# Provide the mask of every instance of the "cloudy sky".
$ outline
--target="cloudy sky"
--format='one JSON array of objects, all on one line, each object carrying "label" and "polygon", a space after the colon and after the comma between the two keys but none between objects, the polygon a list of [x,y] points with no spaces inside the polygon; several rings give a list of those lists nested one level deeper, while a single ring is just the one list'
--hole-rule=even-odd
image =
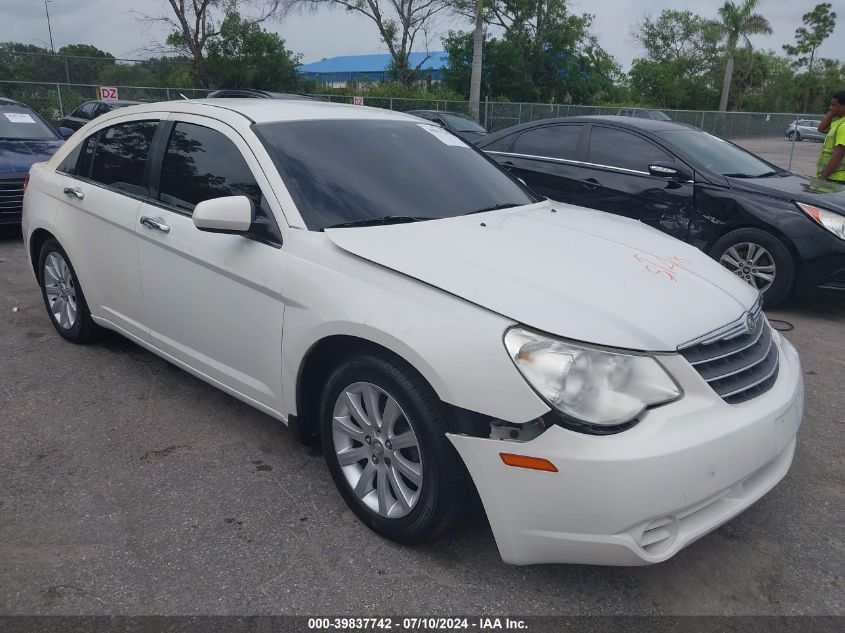
[{"label": "cloudy sky", "polygon": [[[49,4],[55,48],[72,43],[90,43],[119,57],[142,57],[152,41],[163,41],[166,33],[162,26],[139,23],[138,14],[163,15],[169,10],[166,0],[54,0]],[[364,17],[348,14],[341,10],[326,9],[314,14],[290,16],[281,21],[266,24],[266,28],[278,32],[291,50],[302,53],[305,63],[337,55],[379,52],[386,50],[379,43],[375,26]],[[595,14],[594,30],[603,46],[627,70],[632,59],[641,53],[630,36],[631,26],[648,13],[657,14],[665,8],[690,9],[703,15],[714,16],[722,1],[710,0],[571,0],[572,10]],[[49,38],[42,0],[0,0],[0,41],[18,41],[49,47]],[[770,20],[774,33],[770,36],[758,36],[752,40],[755,47],[772,49],[780,53],[782,44],[793,42],[795,28],[800,25],[802,15],[813,8],[818,0],[761,0],[760,11]],[[839,8],[839,23],[833,36],[825,42],[820,51],[822,56],[843,58],[845,27],[845,1],[833,0],[834,9]],[[469,29],[470,25],[449,16],[440,19],[431,37],[430,50],[440,50],[440,35],[451,29]]]}]

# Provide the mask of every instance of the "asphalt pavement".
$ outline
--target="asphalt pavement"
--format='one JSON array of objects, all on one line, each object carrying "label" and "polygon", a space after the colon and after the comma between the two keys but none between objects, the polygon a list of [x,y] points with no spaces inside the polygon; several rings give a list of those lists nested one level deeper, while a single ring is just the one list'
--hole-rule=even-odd
[{"label": "asphalt pavement", "polygon": [[845,449],[845,296],[814,298],[768,314],[795,327],[785,335],[799,348],[806,376],[806,415],[792,469],[782,483],[749,510],[664,563],[650,567],[622,568],[556,565],[518,567],[502,564],[486,519],[479,515],[459,532],[422,547],[403,547],[382,539],[360,524],[339,498],[318,451],[301,446],[282,425],[114,334],[95,346],[76,346],[61,339],[51,327],[19,236],[0,238],[0,614],[446,614],[845,614],[845,474],[841,463]]}]

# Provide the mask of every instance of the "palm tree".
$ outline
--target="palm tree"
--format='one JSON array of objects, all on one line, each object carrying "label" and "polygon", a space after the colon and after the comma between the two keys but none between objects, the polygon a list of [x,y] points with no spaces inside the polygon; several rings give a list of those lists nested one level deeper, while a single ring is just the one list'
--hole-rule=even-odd
[{"label": "palm tree", "polygon": [[748,36],[758,34],[772,34],[772,29],[770,23],[765,17],[758,13],[753,12],[760,0],[743,0],[739,6],[730,0],[727,0],[719,10],[720,21],[717,23],[723,36],[727,41],[726,49],[727,57],[719,109],[721,111],[726,111],[734,64],[734,57],[739,39],[743,38],[750,50],[751,44]]},{"label": "palm tree", "polygon": [[473,41],[473,54],[470,87],[469,103],[471,112],[476,119],[480,119],[480,91],[482,68],[482,55],[484,31],[483,0],[476,0],[475,5],[475,27]]}]

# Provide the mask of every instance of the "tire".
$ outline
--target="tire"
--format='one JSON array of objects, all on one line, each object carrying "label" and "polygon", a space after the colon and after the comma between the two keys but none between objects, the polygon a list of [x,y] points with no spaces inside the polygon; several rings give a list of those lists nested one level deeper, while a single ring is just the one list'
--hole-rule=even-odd
[{"label": "tire", "polygon": [[795,140],[796,142],[800,142],[802,139],[801,133],[797,131],[796,130],[794,134]]},{"label": "tire", "polygon": [[103,331],[93,321],[77,276],[68,256],[56,240],[50,237],[43,245],[39,257],[38,276],[44,302],[53,325],[60,335],[67,340],[79,344],[83,344],[95,341]]},{"label": "tire", "polygon": [[[386,353],[373,352],[354,355],[341,362],[329,376],[322,393],[320,420],[321,439],[328,468],[340,493],[350,508],[365,525],[386,538],[404,544],[414,544],[430,540],[450,530],[460,522],[471,500],[469,479],[460,457],[445,435],[450,429],[448,411],[425,380],[407,364]],[[385,423],[382,429],[361,423],[361,417],[368,421],[373,417]],[[397,413],[394,424],[388,424],[390,400],[397,406],[392,410]],[[408,476],[408,466],[419,475],[419,486]],[[401,438],[404,447],[396,448],[390,439]],[[346,451],[343,466],[338,451]],[[379,412],[371,417],[370,409]]]},{"label": "tire", "polygon": [[[718,240],[711,249],[710,255],[726,268],[762,292],[765,304],[768,308],[790,299],[794,289],[796,272],[796,262],[787,247],[774,235],[764,230],[753,228],[744,228],[730,232]],[[774,276],[770,281],[765,278],[770,275]],[[753,261],[752,267],[746,264]]]},{"label": "tire", "polygon": [[787,135],[788,139],[791,141],[795,140],[795,131],[789,131]]}]

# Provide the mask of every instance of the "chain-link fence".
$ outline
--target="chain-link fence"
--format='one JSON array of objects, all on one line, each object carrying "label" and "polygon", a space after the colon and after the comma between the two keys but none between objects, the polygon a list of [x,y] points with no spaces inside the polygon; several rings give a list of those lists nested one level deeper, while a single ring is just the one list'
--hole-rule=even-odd
[{"label": "chain-link fence", "polygon": [[[800,118],[811,118],[792,113],[725,112],[682,110],[660,110],[675,121],[690,124],[722,137],[730,139],[784,137],[790,124]],[[98,86],[91,84],[47,83],[0,80],[0,95],[23,101],[47,118],[55,122],[84,102],[98,98]],[[480,123],[490,131],[496,131],[524,122],[556,117],[617,114],[620,108],[611,107],[559,104],[519,103],[482,101],[480,105]],[[364,105],[400,111],[427,109],[466,114],[470,113],[469,102],[437,99],[414,99],[394,97],[364,97]],[[142,86],[117,86],[120,99],[148,102],[172,100],[182,98],[201,98],[208,94],[209,90]],[[334,102],[353,103],[354,96],[321,94],[314,96]]]},{"label": "chain-link fence", "polygon": [[[84,102],[99,99],[98,90],[100,86],[87,84],[47,83],[0,80],[0,96],[11,98],[24,103],[55,124],[63,117],[71,112]],[[145,102],[167,101],[184,97],[191,98],[203,98],[211,91],[202,89],[192,89],[140,86],[111,86],[118,89],[118,97],[122,100]]]},{"label": "chain-link fence", "polygon": [[[791,113],[727,112],[660,109],[673,121],[689,124],[722,137],[731,139],[749,138],[784,137],[790,124],[800,118],[813,118]],[[640,108],[628,108],[558,104],[496,102],[485,101],[480,104],[480,122],[489,131],[496,131],[518,124],[548,118],[595,115],[615,115],[621,110],[645,110]],[[402,111],[427,109],[464,114],[470,114],[469,102],[437,99],[413,99],[393,97],[365,97],[364,105]],[[325,94],[316,94],[312,96],[340,103],[353,103],[353,97]]]}]

